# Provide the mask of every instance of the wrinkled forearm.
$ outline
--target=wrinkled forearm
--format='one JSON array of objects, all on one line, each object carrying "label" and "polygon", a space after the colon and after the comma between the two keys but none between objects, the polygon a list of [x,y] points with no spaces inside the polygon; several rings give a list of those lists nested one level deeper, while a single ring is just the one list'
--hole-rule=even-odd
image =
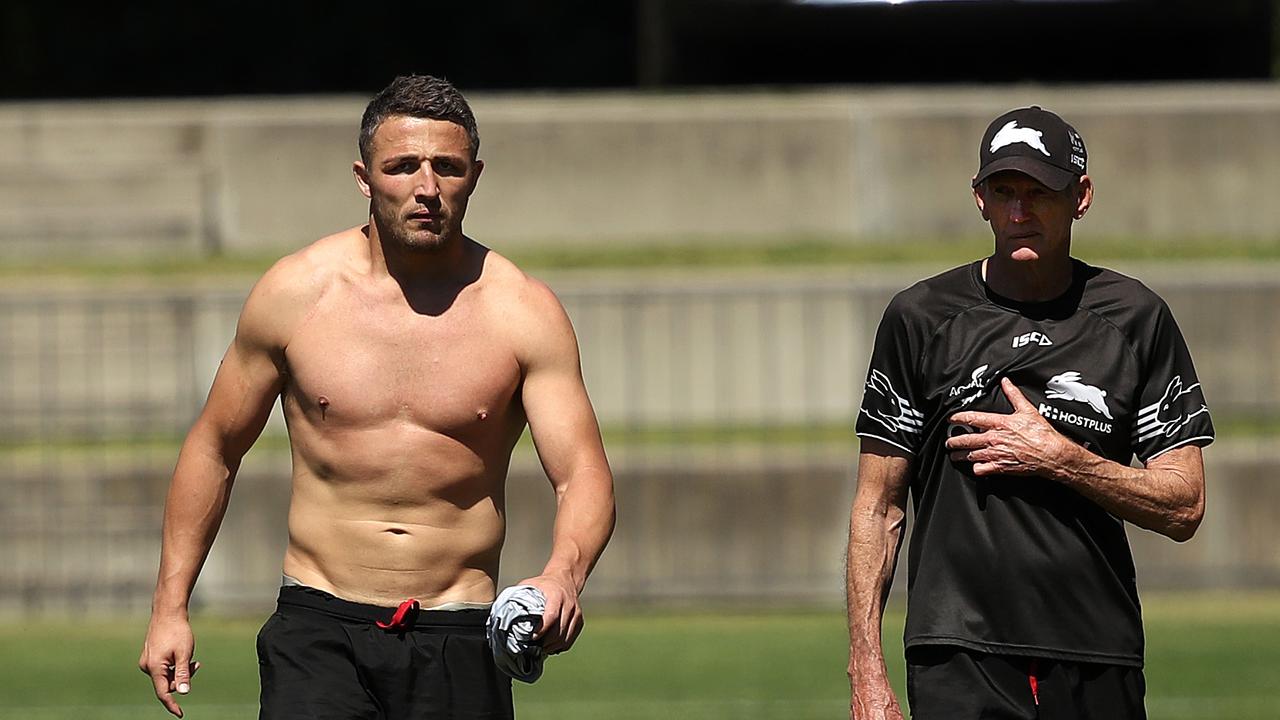
[{"label": "wrinkled forearm", "polygon": [[1192,447],[1175,449],[1168,454],[1180,453],[1178,457],[1167,465],[1133,468],[1105,459],[1073,443],[1066,442],[1056,462],[1047,468],[1047,475],[1089,498],[1117,517],[1143,528],[1157,532],[1178,541],[1184,541],[1193,536],[1203,516],[1204,506],[1204,480],[1199,448]]},{"label": "wrinkled forearm", "polygon": [[896,449],[874,439],[863,439],[858,468],[858,484],[851,512],[846,572],[846,587],[850,645],[848,669],[851,690],[850,713],[852,718],[901,718],[900,710],[889,681],[882,647],[882,618],[904,530],[910,460]]},{"label": "wrinkled forearm", "polygon": [[855,686],[862,682],[879,682],[887,678],[881,640],[882,615],[892,579],[904,523],[904,514],[901,508],[885,502],[868,502],[860,498],[854,504],[851,516],[847,563],[846,587],[850,641],[849,675]]}]

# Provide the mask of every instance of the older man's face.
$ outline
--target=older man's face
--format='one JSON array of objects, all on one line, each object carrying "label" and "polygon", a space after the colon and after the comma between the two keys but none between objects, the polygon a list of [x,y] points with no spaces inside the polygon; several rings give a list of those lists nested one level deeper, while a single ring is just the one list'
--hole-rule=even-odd
[{"label": "older man's face", "polygon": [[976,188],[979,206],[991,225],[994,234],[997,255],[1019,261],[1033,261],[1049,257],[1069,255],[1071,223],[1083,214],[1089,204],[1084,200],[1089,188],[1087,177],[1061,191],[1055,191],[1026,174],[1010,170],[994,174]]}]

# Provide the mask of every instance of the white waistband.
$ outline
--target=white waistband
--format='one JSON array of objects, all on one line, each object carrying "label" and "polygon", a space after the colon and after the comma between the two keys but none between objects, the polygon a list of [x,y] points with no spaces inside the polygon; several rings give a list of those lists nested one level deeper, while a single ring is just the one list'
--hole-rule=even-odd
[{"label": "white waistband", "polygon": [[[492,602],[450,601],[435,606],[420,608],[423,610],[434,610],[447,611],[470,610],[476,609],[487,610],[491,608]],[[282,575],[282,587],[300,587],[307,588],[311,587],[286,574]]]}]

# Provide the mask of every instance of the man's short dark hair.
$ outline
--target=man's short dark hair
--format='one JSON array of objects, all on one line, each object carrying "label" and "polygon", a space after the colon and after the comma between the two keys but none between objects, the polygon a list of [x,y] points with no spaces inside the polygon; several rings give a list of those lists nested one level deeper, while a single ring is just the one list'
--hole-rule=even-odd
[{"label": "man's short dark hair", "polygon": [[368,163],[371,157],[373,137],[379,125],[390,116],[404,116],[454,122],[466,130],[469,139],[472,160],[477,158],[480,141],[478,130],[472,110],[463,95],[447,80],[425,75],[397,76],[389,85],[372,98],[363,114],[359,138],[359,150],[363,162]]}]

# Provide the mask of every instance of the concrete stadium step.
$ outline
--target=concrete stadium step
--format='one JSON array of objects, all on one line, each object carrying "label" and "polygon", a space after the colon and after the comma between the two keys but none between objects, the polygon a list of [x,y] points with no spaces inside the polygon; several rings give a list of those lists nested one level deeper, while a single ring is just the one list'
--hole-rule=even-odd
[{"label": "concrete stadium step", "polygon": [[0,257],[63,257],[89,254],[100,257],[146,254],[195,255],[204,250],[211,202],[209,171],[197,165],[99,165],[85,163],[75,167],[67,166],[17,169],[0,165]]},{"label": "concrete stadium step", "polygon": [[198,157],[203,153],[207,140],[207,130],[202,118],[192,113],[175,112],[166,105],[163,111],[155,102],[115,103],[54,103],[0,107],[0,166],[53,167],[83,167],[88,164],[137,166]]}]

